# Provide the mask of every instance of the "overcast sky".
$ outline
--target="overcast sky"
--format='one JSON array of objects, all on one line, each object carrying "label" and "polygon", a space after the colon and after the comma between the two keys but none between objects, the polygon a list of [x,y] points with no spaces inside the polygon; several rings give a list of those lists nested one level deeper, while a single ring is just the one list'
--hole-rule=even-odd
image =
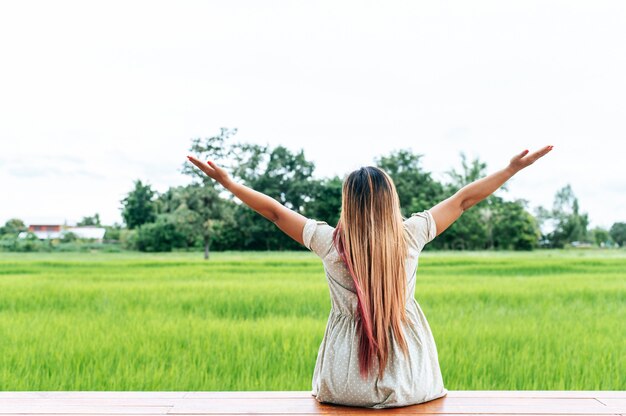
[{"label": "overcast sky", "polygon": [[423,166],[442,181],[446,170],[460,168],[460,151],[487,162],[489,173],[506,166],[514,154],[552,144],[555,150],[508,181],[510,192],[497,193],[507,199],[525,198],[534,206],[551,207],[556,190],[570,183],[583,211],[589,213],[591,225],[609,227],[614,221],[626,221],[626,179],[624,175],[626,113],[626,1],[375,1],[120,1],[19,1],[0,2],[0,222],[16,216],[29,223],[66,220],[70,223],[97,212],[105,223],[121,222],[120,202],[137,178],[147,182],[160,192],[190,180],[178,172],[186,158],[191,138],[218,134],[220,127],[239,128],[235,139],[301,150],[316,164],[316,176],[344,175],[358,167],[373,163],[374,157],[405,147],[423,155]]}]

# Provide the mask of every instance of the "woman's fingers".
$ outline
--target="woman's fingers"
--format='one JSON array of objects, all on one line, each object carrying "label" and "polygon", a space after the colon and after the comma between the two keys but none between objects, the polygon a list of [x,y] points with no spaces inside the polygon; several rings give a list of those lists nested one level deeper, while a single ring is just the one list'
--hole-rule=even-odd
[{"label": "woman's fingers", "polygon": [[510,165],[514,167],[517,170],[522,169],[530,165],[553,149],[553,145],[548,145],[530,154],[528,149],[526,149],[520,153],[516,154],[510,161]]},{"label": "woman's fingers", "polygon": [[226,187],[230,181],[229,175],[226,171],[211,160],[207,160],[206,163],[199,160],[192,156],[187,156],[190,161],[199,168],[210,177],[217,182],[221,184]]},{"label": "woman's fingers", "polygon": [[538,150],[524,158],[522,161],[526,162],[527,166],[533,163],[541,157],[548,153],[548,152],[552,150],[553,146],[549,145]]},{"label": "woman's fingers", "polygon": [[548,153],[552,148],[553,147],[549,145],[535,152],[532,156],[534,160],[536,160],[541,157]]},{"label": "woman's fingers", "polygon": [[205,173],[212,178],[215,174],[215,169],[197,159],[192,156],[187,156],[190,161],[191,162],[199,168]]}]

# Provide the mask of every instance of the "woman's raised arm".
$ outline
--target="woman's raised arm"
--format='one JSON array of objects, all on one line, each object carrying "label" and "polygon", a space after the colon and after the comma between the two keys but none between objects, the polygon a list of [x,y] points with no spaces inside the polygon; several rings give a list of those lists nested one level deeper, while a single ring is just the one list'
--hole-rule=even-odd
[{"label": "woman's raised arm", "polygon": [[437,235],[439,235],[460,217],[463,212],[484,199],[491,194],[515,174],[552,150],[553,146],[548,145],[531,154],[526,150],[514,156],[510,161],[508,166],[492,174],[466,185],[460,189],[452,196],[434,206],[429,210],[435,221],[437,231]]},{"label": "woman's raised arm", "polygon": [[306,217],[286,207],[273,198],[246,186],[233,181],[225,170],[210,160],[205,163],[191,156],[187,156],[190,162],[195,165],[210,177],[218,182],[244,203],[261,215],[272,222],[284,232],[299,243],[303,245],[303,229],[307,219]]}]

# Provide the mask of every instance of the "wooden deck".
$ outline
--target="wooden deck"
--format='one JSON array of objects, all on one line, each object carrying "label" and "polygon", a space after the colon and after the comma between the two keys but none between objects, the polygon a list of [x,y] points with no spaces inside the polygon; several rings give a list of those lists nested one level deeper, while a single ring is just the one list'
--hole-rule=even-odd
[{"label": "wooden deck", "polygon": [[449,391],[448,396],[422,404],[398,408],[380,409],[367,409],[318,403],[307,391],[198,392],[83,392],[73,391],[53,392],[0,392],[0,416],[13,415],[105,415],[204,415],[227,414],[336,414],[349,415],[375,412],[389,414],[448,415],[508,415],[512,414],[533,415],[616,415],[626,416],[626,391]]}]

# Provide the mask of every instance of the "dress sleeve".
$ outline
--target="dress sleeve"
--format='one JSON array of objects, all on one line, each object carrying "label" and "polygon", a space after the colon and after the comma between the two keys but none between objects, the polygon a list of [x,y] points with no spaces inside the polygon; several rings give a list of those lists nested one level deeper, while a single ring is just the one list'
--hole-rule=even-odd
[{"label": "dress sleeve", "polygon": [[434,239],[436,235],[436,225],[433,217],[429,210],[414,213],[407,219],[404,222],[406,225],[412,238],[411,239],[415,249],[419,252],[421,252],[425,245]]},{"label": "dress sleeve", "polygon": [[306,247],[317,254],[322,259],[329,253],[332,246],[332,236],[334,228],[326,223],[325,221],[321,221],[309,218],[304,225],[303,234],[303,242]]}]

